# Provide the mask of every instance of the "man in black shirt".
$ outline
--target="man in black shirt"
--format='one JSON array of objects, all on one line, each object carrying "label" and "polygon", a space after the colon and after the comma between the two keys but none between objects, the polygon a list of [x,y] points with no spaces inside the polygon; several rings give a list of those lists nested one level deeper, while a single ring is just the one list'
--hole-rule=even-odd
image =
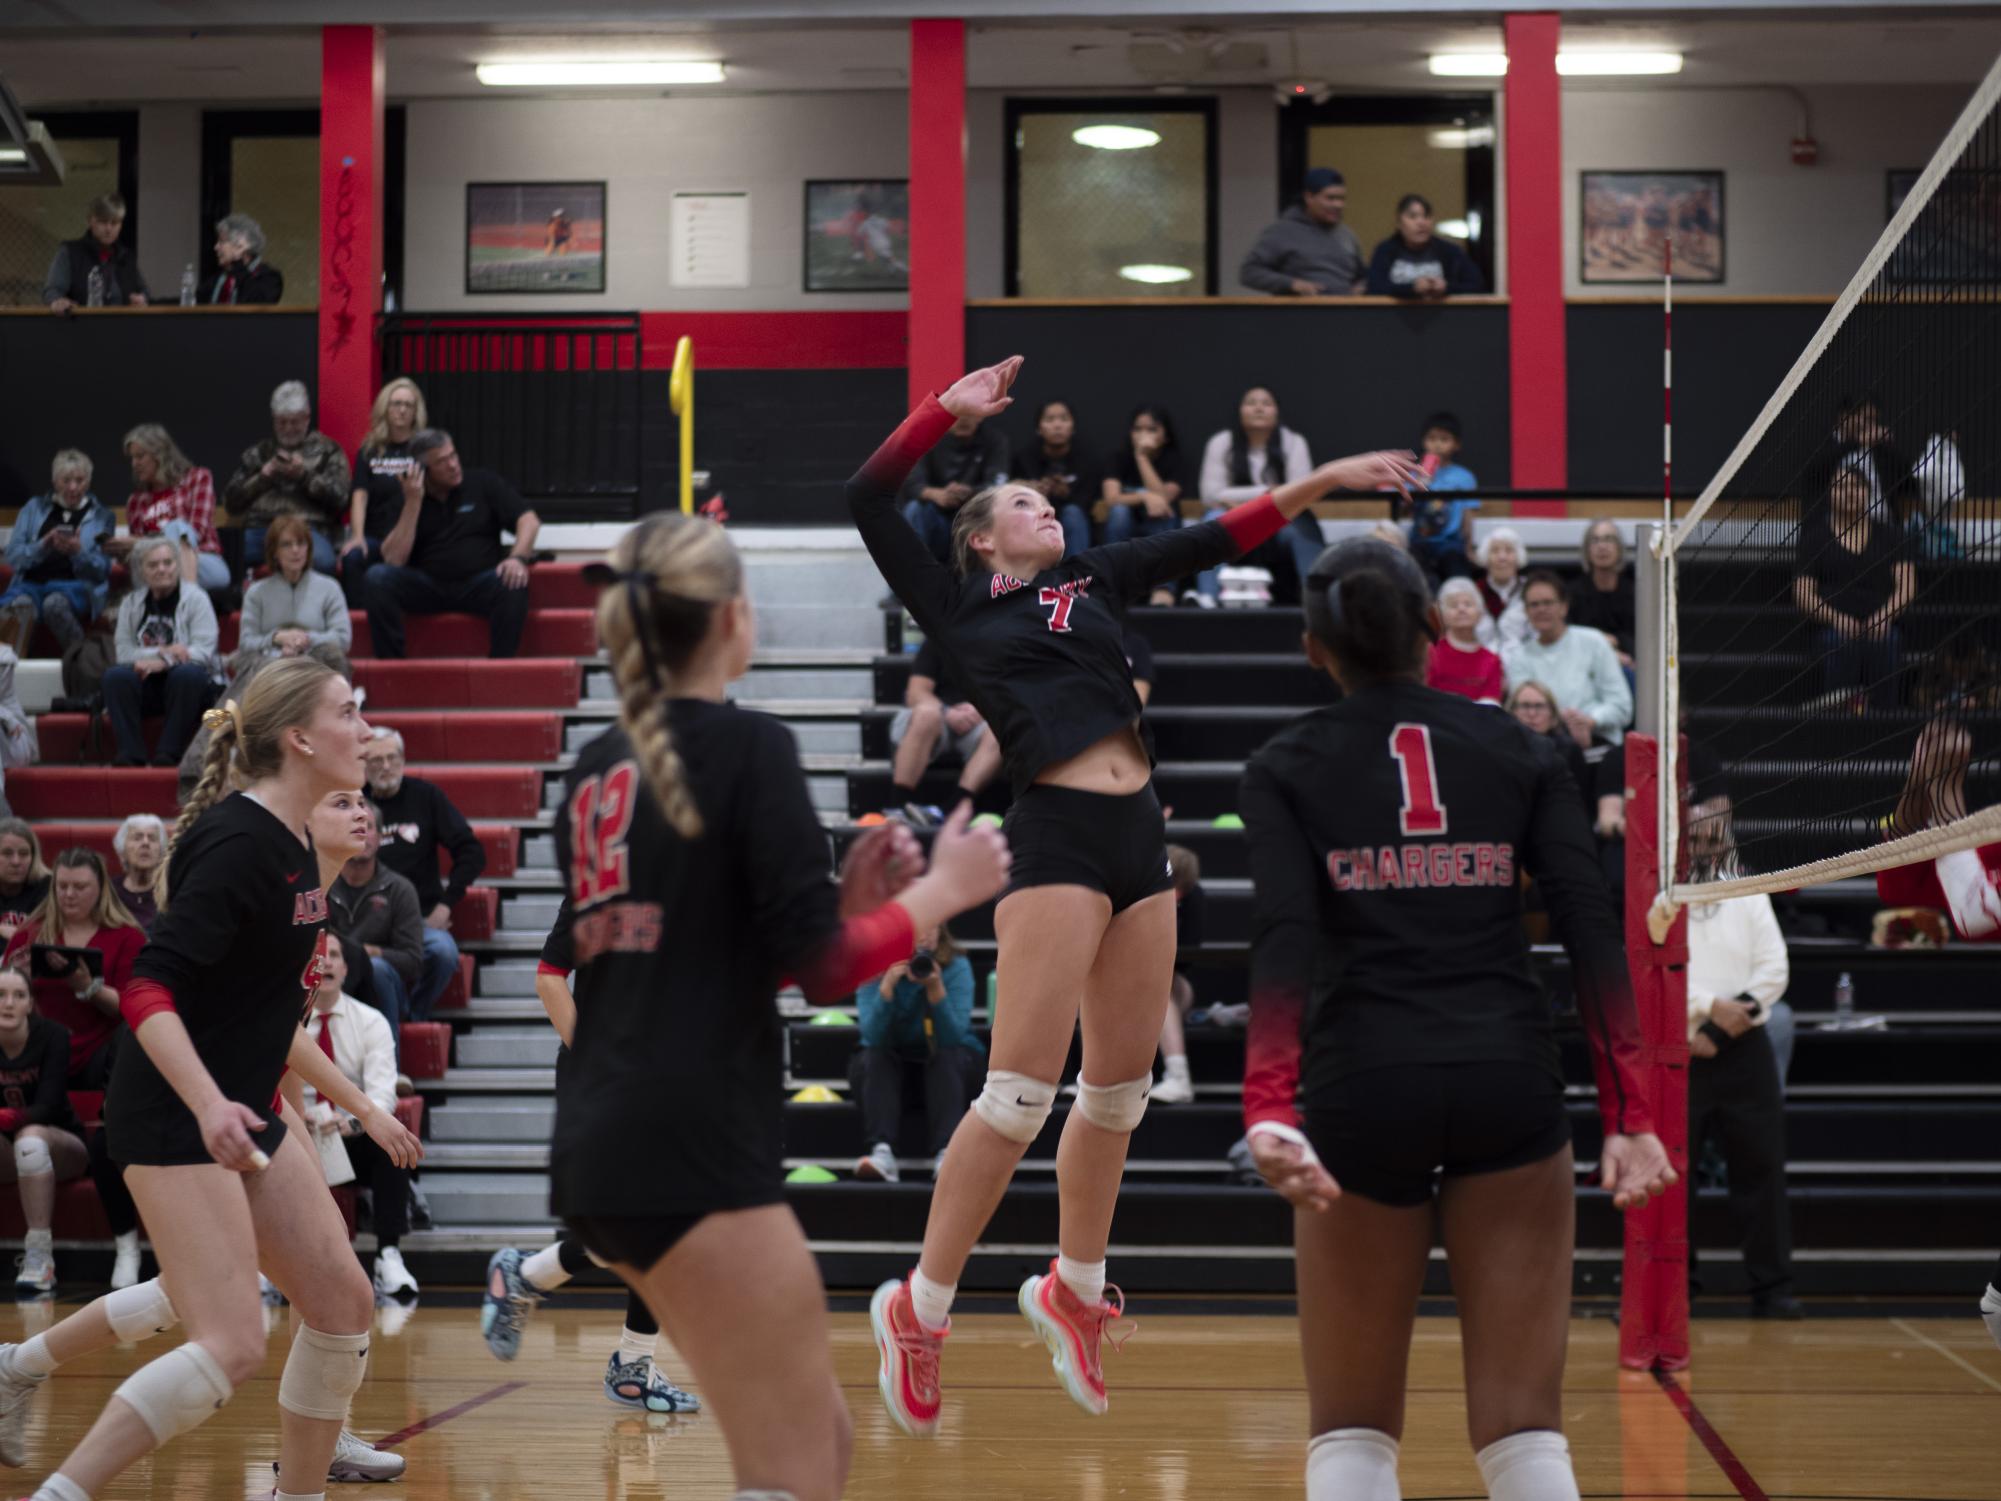
[{"label": "man in black shirt", "polygon": [[[402,507],[398,519],[382,543],[383,563],[368,572],[363,589],[375,655],[386,659],[406,656],[403,615],[466,611],[489,620],[491,658],[515,657],[527,614],[529,569],[540,520],[506,481],[489,471],[462,467],[449,433],[430,428],[410,438],[410,455],[418,465],[401,477]],[[511,551],[502,543],[502,531],[515,533]]]},{"label": "man in black shirt", "polygon": [[[485,850],[464,817],[434,783],[404,775],[404,744],[397,732],[380,728],[364,754],[369,794],[377,809],[380,838],[377,860],[383,866],[408,880],[415,888],[424,923],[422,968],[408,997],[408,1018],[423,1021],[459,966],[459,950],[449,931],[452,911],[484,869]],[[438,852],[441,845],[451,857],[449,881],[439,876]]]},{"label": "man in black shirt", "polygon": [[1008,449],[1004,436],[996,429],[985,427],[979,417],[957,417],[946,438],[924,455],[915,466],[903,488],[903,514],[939,562],[951,563],[951,532],[959,505],[976,493],[1007,479]]},{"label": "man in black shirt", "polygon": [[113,192],[94,198],[88,208],[88,233],[59,244],[46,276],[42,297],[52,312],[65,313],[77,306],[90,306],[90,277],[95,271],[99,306],[148,305],[149,293],[131,245],[120,241],[127,212],[123,198]]}]

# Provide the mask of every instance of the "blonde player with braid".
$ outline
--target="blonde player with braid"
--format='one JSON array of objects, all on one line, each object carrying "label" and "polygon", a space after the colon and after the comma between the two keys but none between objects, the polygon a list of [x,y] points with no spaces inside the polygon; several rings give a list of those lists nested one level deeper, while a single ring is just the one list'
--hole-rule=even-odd
[{"label": "blonde player with braid", "polygon": [[[291,1296],[302,1320],[278,1388],[282,1424],[277,1500],[323,1496],[333,1451],[365,1368],[374,1300],[308,1142],[283,1124],[276,1094],[288,1058],[316,1084],[321,1073],[300,1028],[327,941],[325,898],[307,824],[328,794],[360,787],[367,732],[347,682],[318,662],[302,657],[266,666],[244,697],[207,716],[212,738],[199,782],[177,825],[165,906],[120,1003],[137,1045],[122,1047],[107,1096],[108,1142],[147,1225],[188,1341],[141,1368],[118,1388],[90,1432],[34,1494],[35,1501],[86,1501],[137,1460],[208,1418],[262,1365],[266,1341],[256,1274],[260,1261]],[[414,1158],[415,1142],[391,1119],[376,1138]]]},{"label": "blonde player with braid", "polygon": [[[642,1296],[682,1355],[727,1440],[740,1497],[830,1501],[841,1493],[851,1449],[851,1422],[832,1367],[822,1281],[797,1221],[783,1202],[781,1165],[782,1031],[774,997],[787,979],[827,1002],[912,952],[914,935],[997,893],[1006,877],[1006,846],[996,831],[969,830],[969,804],[938,830],[929,873],[910,880],[922,857],[908,829],[882,830],[856,847],[839,888],[790,733],[777,721],[731,704],[725,690],[748,669],[756,634],[739,558],[725,534],[710,522],[668,512],[640,523],[589,576],[603,588],[596,617],[621,695],[620,723],[580,753],[558,813],[557,844],[574,910],[574,963],[589,1003],[579,1009],[570,1064],[560,1077],[551,1163],[553,1209],[589,1250]],[[644,1120],[648,1139],[673,1141],[672,1153],[634,1154],[634,1123]]]}]

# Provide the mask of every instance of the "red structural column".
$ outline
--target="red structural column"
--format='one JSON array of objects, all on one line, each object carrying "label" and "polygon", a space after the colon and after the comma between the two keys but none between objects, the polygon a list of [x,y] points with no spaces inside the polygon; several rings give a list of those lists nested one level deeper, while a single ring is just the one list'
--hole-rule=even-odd
[{"label": "red structural column", "polygon": [[329,25],[322,30],[320,280],[318,319],[318,427],[345,449],[352,450],[364,435],[377,381],[375,322],[381,299],[384,108],[384,58],[381,32],[373,26]]},{"label": "red structural column", "polygon": [[[1555,13],[1516,13],[1505,18],[1505,39],[1509,65],[1505,83],[1506,237],[1510,319],[1510,384],[1512,483],[1517,488],[1564,488],[1567,484],[1567,367],[1563,268],[1561,90],[1555,63],[1562,23]],[[1563,503],[1524,501],[1513,506],[1517,515],[1563,515]]]},{"label": "red structural column", "polygon": [[966,276],[965,179],[965,24],[959,19],[920,19],[910,22],[909,154],[910,260],[908,331],[908,388],[911,404],[954,381],[965,368],[965,280]]}]

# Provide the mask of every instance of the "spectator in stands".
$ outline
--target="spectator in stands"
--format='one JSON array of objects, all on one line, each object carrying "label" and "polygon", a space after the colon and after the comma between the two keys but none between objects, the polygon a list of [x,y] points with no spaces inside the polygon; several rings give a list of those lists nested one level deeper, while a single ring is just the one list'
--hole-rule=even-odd
[{"label": "spectator in stands", "polygon": [[368,432],[354,455],[348,533],[341,550],[340,579],[352,609],[364,607],[363,584],[367,571],[382,559],[381,543],[394,527],[403,507],[402,475],[414,466],[409,444],[415,433],[429,426],[428,410],[422,392],[412,380],[399,377],[382,386],[371,410]]},{"label": "spectator in stands", "polygon": [[0,817],[10,812],[4,796],[4,770],[32,765],[39,761],[39,742],[35,723],[22,705],[15,681],[15,674],[19,659],[11,647],[0,645]]},{"label": "spectator in stands", "polygon": [[[1305,438],[1282,425],[1279,401],[1269,388],[1255,385],[1242,395],[1235,424],[1212,435],[1206,444],[1200,474],[1200,492],[1206,520],[1254,499],[1286,481],[1305,477],[1314,467]],[[1309,508],[1294,519],[1278,537],[1246,554],[1240,563],[1266,567],[1279,551],[1292,559],[1298,579],[1305,580],[1325,543],[1317,519]],[[1205,607],[1216,607],[1221,592],[1216,569],[1198,575],[1196,599]]]},{"label": "spectator in stands", "polygon": [[219,267],[216,276],[202,296],[203,303],[217,305],[279,304],[283,299],[283,273],[262,260],[267,238],[257,220],[247,215],[233,212],[217,222],[214,252]]},{"label": "spectator in stands", "polygon": [[[463,468],[449,433],[428,428],[410,439],[411,456],[422,466],[402,476],[403,504],[396,523],[383,542],[383,562],[369,571],[364,588],[374,654],[396,660],[405,657],[404,614],[431,614],[463,610],[488,619],[491,658],[516,656],[527,615],[530,568],[539,519],[507,482],[489,470]],[[502,542],[502,532],[511,530],[516,537],[511,550]]]},{"label": "spectator in stands", "polygon": [[[1692,1163],[1712,1136],[1721,1149],[1728,1172],[1730,1207],[1740,1240],[1754,1317],[1798,1319],[1803,1311],[1794,1295],[1786,1174],[1784,1101],[1780,1072],[1765,1024],[1790,983],[1788,951],[1768,896],[1762,894],[1689,905],[1687,995],[1691,1059],[1688,1080],[1688,1149]],[[1702,804],[1691,810],[1688,834],[1692,864],[1716,869],[1732,857],[1728,805]]]},{"label": "spectator in stands", "polygon": [[1831,436],[1831,457],[1815,490],[1825,493],[1844,470],[1852,470],[1861,475],[1867,487],[1866,505],[1871,521],[1895,523],[1897,509],[1911,487],[1911,467],[1883,416],[1883,402],[1872,391],[1842,396]]},{"label": "spectator in stands", "polygon": [[197,728],[217,670],[218,624],[207,593],[184,582],[174,544],[162,536],[144,539],[133,551],[133,571],[143,586],[129,592],[119,607],[115,640],[116,664],[105,673],[102,688],[115,739],[115,766],[147,765],[142,719],[150,713],[165,716],[151,765],[176,766]]},{"label": "spectator in stands", "polygon": [[943,821],[944,809],[916,802],[919,785],[928,768],[950,747],[961,764],[957,790],[964,796],[974,797],[991,781],[1002,765],[1001,750],[976,707],[968,701],[934,642],[927,640],[914,658],[903,705],[891,722],[890,735],[893,751],[892,774],[897,806],[887,811],[920,827],[931,827]]},{"label": "spectator in stands", "polygon": [[1624,558],[1624,549],[1617,522],[1602,516],[1589,523],[1582,540],[1583,573],[1569,583],[1569,624],[1598,630],[1612,642],[1617,659],[1631,681],[1636,633],[1636,600],[1634,571]]},{"label": "spectator in stands", "polygon": [[1437,236],[1431,202],[1419,193],[1407,193],[1397,203],[1397,231],[1377,246],[1370,261],[1368,294],[1438,302],[1450,295],[1480,294],[1486,290],[1483,277],[1471,258],[1458,245]]},{"label": "spectator in stands", "polygon": [[211,470],[191,463],[159,424],[141,424],[125,434],[124,446],[132,471],[134,489],[126,504],[129,539],[107,540],[107,550],[120,551],[135,547],[141,538],[160,534],[177,544],[183,579],[204,589],[225,589],[231,581],[214,525],[215,495]]},{"label": "spectator in stands", "polygon": [[1420,446],[1422,468],[1428,479],[1424,494],[1414,495],[1407,549],[1432,577],[1442,579],[1473,576],[1477,568],[1474,556],[1474,514],[1481,508],[1478,498],[1455,499],[1449,497],[1478,487],[1473,473],[1458,461],[1461,445],[1461,426],[1455,414],[1443,410],[1426,418]]},{"label": "spectator in stands", "polygon": [[[1159,1104],[1190,1103],[1195,1096],[1187,1056],[1185,1024],[1195,998],[1193,984],[1183,965],[1177,963],[1170,986],[1170,994],[1159,1042],[1163,1063],[1163,1077],[1151,1090],[1149,1098]],[[1178,955],[1192,953],[1202,943],[1202,899],[1199,858],[1191,849],[1171,844],[1166,849],[1176,902],[1176,942]]]},{"label": "spectator in stands", "polygon": [[1894,522],[1872,519],[1868,475],[1852,464],[1838,472],[1827,494],[1827,506],[1805,517],[1799,532],[1795,603],[1813,626],[1823,665],[1824,688],[1829,696],[1849,699],[1856,710],[1895,707],[1900,656],[1898,618],[1916,596],[1915,565]]},{"label": "spectator in stands", "polygon": [[[384,1114],[394,1114],[397,1101],[393,1023],[343,991],[347,970],[342,944],[331,944],[304,1029],[343,1073]],[[409,1227],[410,1175],[374,1142],[354,1117],[325,1100],[307,1086],[305,1122],[320,1137],[339,1137],[358,1182],[371,1186],[374,1230],[377,1246],[373,1277],[377,1293],[394,1297],[414,1297],[419,1287],[400,1256],[400,1239]]]},{"label": "spectator in stands", "polygon": [[[74,846],[58,854],[49,891],[0,953],[0,966],[18,968],[29,975],[38,1012],[68,1029],[70,1049],[68,1073],[70,1088],[102,1091],[109,1079],[120,1021],[119,997],[132,982],[132,968],[145,942],[145,935],[117,895],[102,857],[94,850]],[[78,952],[88,950],[97,956],[89,959]]]},{"label": "spectator in stands", "polygon": [[[238,649],[229,660],[228,694],[240,701],[257,672],[267,663],[283,659],[281,653],[267,647],[262,649]],[[203,725],[198,728],[180,762],[177,786],[180,801],[187,801],[199,779],[211,732]],[[321,662],[351,684],[354,676],[351,662],[338,643],[329,641],[310,646],[304,654]],[[355,992],[365,1001],[371,997],[366,977],[350,975],[351,982],[359,987]]]},{"label": "spectator in stands", "polygon": [[1500,703],[1503,693],[1503,668],[1500,656],[1480,643],[1476,628],[1485,611],[1477,586],[1469,579],[1461,577],[1447,580],[1439,590],[1436,598],[1447,633],[1431,645],[1426,677],[1426,685],[1441,691],[1455,693],[1478,702]]},{"label": "spectator in stands", "polygon": [[102,544],[115,525],[113,515],[91,492],[92,461],[77,449],[63,449],[54,456],[50,492],[27,500],[14,522],[5,553],[13,578],[0,599],[0,643],[26,654],[38,620],[45,623],[63,651],[81,641],[90,623],[103,611],[107,597],[110,560]]},{"label": "spectator in stands", "polygon": [[120,240],[128,208],[120,195],[112,193],[94,197],[89,204],[87,232],[75,239],[59,243],[42,288],[45,304],[55,313],[67,313],[75,307],[93,305],[91,282],[93,271],[97,278],[96,304],[106,306],[147,305],[150,295],[132,247]]},{"label": "spectator in stands", "polygon": [[1007,480],[1008,460],[1007,442],[998,429],[985,426],[979,417],[963,416],[956,419],[946,438],[930,450],[914,467],[903,491],[905,518],[940,562],[951,564],[951,531],[957,510],[970,496]]},{"label": "spectator in stands", "polygon": [[1633,714],[1633,694],[1606,638],[1595,630],[1569,628],[1567,621],[1567,601],[1560,579],[1546,570],[1536,570],[1524,579],[1523,603],[1534,634],[1530,640],[1502,654],[1507,680],[1511,685],[1534,679],[1547,685],[1557,699],[1561,724],[1587,749],[1594,740],[1617,746]]},{"label": "spectator in stands", "polygon": [[1345,179],[1337,169],[1315,166],[1304,175],[1300,203],[1289,208],[1261,234],[1240,267],[1240,281],[1246,287],[1271,294],[1310,297],[1323,295],[1346,296],[1362,293],[1366,285],[1367,268],[1359,238],[1342,222],[1345,209]]},{"label": "spectator in stands", "polygon": [[159,888],[165,860],[166,832],[163,820],[156,815],[142,813],[127,816],[114,832],[112,843],[121,868],[115,893],[142,930],[149,931],[157,914],[162,893]]},{"label": "spectator in stands", "polygon": [[[485,868],[485,850],[465,819],[435,784],[405,774],[404,743],[399,733],[379,727],[365,755],[370,795],[379,813],[381,842],[378,857],[381,863],[409,880],[417,892],[426,927],[422,936],[424,963],[415,988],[409,996],[409,1020],[425,1020],[459,966],[459,952],[450,932],[452,912]],[[449,883],[439,876],[440,849],[450,856]]]},{"label": "spectator in stands", "polygon": [[334,574],[336,561],[332,539],[350,499],[349,464],[339,446],[312,426],[311,398],[303,381],[280,383],[271,396],[272,433],[245,451],[222,499],[233,520],[243,527],[246,561],[263,555],[266,529],[280,516],[300,515],[308,522],[312,567],[324,574]]},{"label": "spectator in stands", "polygon": [[1091,542],[1091,509],[1104,487],[1100,472],[1082,452],[1076,440],[1076,422],[1072,407],[1061,399],[1044,400],[1037,413],[1035,438],[1016,451],[1013,478],[1044,495],[1056,511],[1066,538],[1066,556],[1087,550]]},{"label": "spectator in stands", "polygon": [[25,1244],[15,1282],[16,1298],[35,1297],[53,1292],[56,1282],[51,1230],[56,1183],[80,1177],[89,1169],[88,1153],[70,1105],[66,1087],[70,1039],[61,1025],[35,1012],[27,977],[16,970],[0,970],[0,1086],[7,1104],[0,1111],[0,1137],[6,1138],[12,1150],[0,1155],[0,1183],[11,1177],[17,1185],[25,1226]]},{"label": "spectator in stands", "polygon": [[[1178,504],[1183,494],[1183,463],[1171,416],[1165,408],[1143,404],[1130,415],[1127,438],[1113,456],[1111,470],[1101,483],[1101,495],[1107,506],[1100,540],[1107,544],[1129,540],[1135,535],[1151,536],[1181,526]],[[1171,606],[1176,600],[1172,587],[1153,589],[1149,604]]]},{"label": "spectator in stands", "polygon": [[1482,574],[1478,582],[1487,613],[1477,632],[1482,643],[1506,657],[1507,650],[1529,639],[1530,631],[1522,598],[1525,551],[1520,535],[1510,527],[1495,527],[1481,538],[1474,555]]},{"label": "spectator in stands", "polygon": [[1511,687],[1505,705],[1509,713],[1533,733],[1548,736],[1570,771],[1574,784],[1578,787],[1583,808],[1588,819],[1595,819],[1594,773],[1585,760],[1584,747],[1566,727],[1562,718],[1560,701],[1547,684],[1531,679],[1518,682]]},{"label": "spectator in stands", "polygon": [[28,821],[11,817],[0,818],[0,944],[8,943],[46,896],[51,886],[50,873],[44,862],[38,836]]},{"label": "spectator in stands", "polygon": [[945,1149],[968,1107],[976,1082],[985,1075],[986,1049],[970,1025],[974,986],[971,965],[942,925],[919,937],[911,958],[894,965],[879,978],[864,982],[856,992],[861,1042],[850,1063],[849,1080],[863,1111],[863,1139],[870,1150],[855,1166],[856,1178],[894,1183],[900,1176],[895,1147],[900,1132],[906,1071],[914,1065],[922,1069],[927,1117],[925,1153],[941,1166]]},{"label": "spectator in stands", "polygon": [[304,655],[314,647],[330,644],[346,654],[352,647],[352,623],[345,596],[334,580],[311,566],[319,541],[302,514],[290,513],[278,515],[260,535],[267,575],[250,584],[243,597],[238,651],[285,657]]},{"label": "spectator in stands", "polygon": [[399,1038],[409,1001],[423,975],[425,927],[417,890],[409,879],[383,866],[379,858],[382,841],[380,810],[369,804],[368,831],[361,851],[348,860],[327,894],[334,927],[345,937],[365,949],[373,976],[373,1004],[388,1020],[391,1038]]}]

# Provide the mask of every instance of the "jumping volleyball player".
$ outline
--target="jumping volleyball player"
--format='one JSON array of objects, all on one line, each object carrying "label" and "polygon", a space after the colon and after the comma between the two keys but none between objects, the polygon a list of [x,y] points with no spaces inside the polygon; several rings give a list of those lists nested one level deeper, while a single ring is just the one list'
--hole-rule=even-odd
[{"label": "jumping volleyball player", "polygon": [[934,1433],[940,1409],[940,1359],[958,1276],[1022,1157],[1052,1111],[1060,1071],[1081,1011],[1084,1067],[1057,1153],[1062,1254],[1021,1288],[1018,1305],[1050,1349],[1061,1384],[1088,1413],[1107,1406],[1099,1349],[1105,1324],[1124,1305],[1106,1297],[1105,1252],[1129,1138],[1145,1110],[1175,955],[1175,907],[1162,812],[1151,785],[1151,753],[1122,640],[1124,608],[1157,585],[1219,565],[1269,538],[1333,488],[1407,490],[1415,457],[1380,453],[1337,461],[1206,524],[1085,551],[1065,561],[1063,532],[1050,502],[1027,485],[998,485],[963,503],[953,526],[956,573],[937,563],[893,506],[907,472],[959,417],[988,418],[1007,408],[1020,357],[965,375],[940,398],[927,398],[847,485],[853,518],[884,578],[956,669],[1001,745],[1016,797],[1005,826],[1013,858],[1011,885],[995,910],[1000,998],[987,1083],[953,1136],[937,1179],[920,1263],[907,1279],[878,1288],[870,1310],[881,1361],[879,1386],[894,1421],[915,1437]]},{"label": "jumping volleyball player", "polygon": [[1548,743],[1492,708],[1423,686],[1428,649],[1443,628],[1421,572],[1401,548],[1357,538],[1323,552],[1305,584],[1306,656],[1343,688],[1342,702],[1300,718],[1249,761],[1238,804],[1248,830],[1257,903],[1244,1102],[1253,1154],[1266,1179],[1294,1205],[1298,1296],[1312,1431],[1306,1470],[1308,1501],[1396,1501],[1409,1346],[1436,1218],[1460,1304],[1470,1435],[1493,1501],[1577,1501],[1560,1404],[1570,1302],[1575,1218],[1570,1130],[1547,1002],[1531,970],[1516,872],[1533,875],[1573,967],[1577,1003],[1591,1046],[1603,1127],[1602,1181],[1620,1210],[1638,1207],[1676,1178],[1651,1128],[1636,1080],[1638,1033],[1618,921],[1574,785]]},{"label": "jumping volleyball player", "polygon": [[[783,1031],[774,998],[788,976],[811,998],[830,1002],[912,952],[913,936],[998,893],[1006,877],[1006,844],[996,831],[970,829],[967,803],[937,833],[929,873],[904,886],[920,858],[908,829],[880,830],[856,846],[839,889],[793,741],[782,723],[727,702],[727,685],[748,670],[756,632],[739,559],[724,531],[707,521],[667,512],[632,528],[591,578],[605,586],[596,616],[621,696],[620,722],[579,754],[557,816],[557,845],[575,912],[572,941],[582,993],[570,1065],[559,1078],[552,1156],[552,1208],[596,1258],[642,1295],[692,1371],[725,1434],[741,1501],[830,1501],[842,1491],[852,1443],[849,1416],[834,1374],[822,1281],[799,1225],[782,1198]],[[635,1152],[635,1123],[644,1121],[648,1141],[672,1141],[670,1154]]]},{"label": "jumping volleyball player", "polygon": [[[266,1341],[256,1274],[260,1258],[302,1319],[278,1388],[282,1419],[278,1500],[323,1495],[332,1455],[364,1370],[374,1298],[304,1133],[287,1131],[274,1098],[288,1059],[318,1087],[329,1072],[308,1060],[299,1022],[318,979],[327,908],[307,830],[308,815],[328,793],[360,787],[368,731],[344,679],[303,657],[266,667],[244,697],[209,716],[212,737],[200,780],[181,814],[168,881],[168,900],[120,1004],[138,1046],[122,1047],[105,1105],[111,1150],[146,1221],[188,1341],[126,1379],[79,1446],[35,1493],[36,1501],[85,1501],[136,1460],[208,1418],[262,1363]],[[400,1125],[387,1134],[415,1156]]]}]

